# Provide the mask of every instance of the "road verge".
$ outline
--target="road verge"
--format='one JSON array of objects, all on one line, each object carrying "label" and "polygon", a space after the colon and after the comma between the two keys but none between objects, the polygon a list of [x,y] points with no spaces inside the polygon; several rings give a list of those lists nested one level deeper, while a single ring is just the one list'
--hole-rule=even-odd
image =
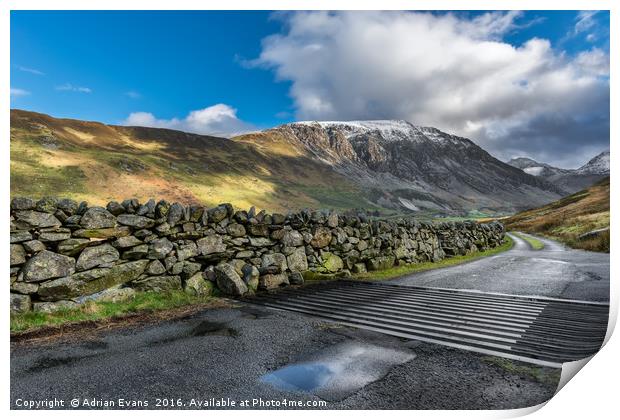
[{"label": "road verge", "polygon": [[523,240],[527,242],[532,249],[536,251],[540,250],[544,248],[544,243],[541,241],[530,235],[519,232],[511,232],[511,234],[513,234]]}]

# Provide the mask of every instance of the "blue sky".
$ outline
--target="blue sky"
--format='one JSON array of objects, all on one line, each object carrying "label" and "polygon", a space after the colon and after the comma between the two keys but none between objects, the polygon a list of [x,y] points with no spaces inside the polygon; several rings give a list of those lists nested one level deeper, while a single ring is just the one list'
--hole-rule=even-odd
[{"label": "blue sky", "polygon": [[[524,153],[565,166],[578,165],[580,161],[549,149],[546,139],[558,149],[574,149],[577,139],[564,141],[559,127],[567,125],[567,117],[584,129],[579,132],[589,137],[588,144],[579,144],[586,155],[608,147],[609,73],[609,14],[570,11],[417,13],[337,14],[322,13],[218,12],[108,12],[12,11],[11,16],[11,107],[42,112],[55,116],[100,121],[113,124],[130,123],[175,128],[204,133],[225,134],[272,126],[297,119],[344,119],[397,118],[466,135],[502,158]],[[490,82],[500,86],[519,85],[519,92],[506,91],[504,103],[497,104],[477,92],[499,92]],[[450,45],[462,45],[472,53],[452,68],[444,64],[457,54],[450,52]],[[549,80],[582,86],[578,93],[548,91]],[[455,88],[443,92],[442,87],[453,74],[464,97],[455,99]],[[444,58],[435,50],[424,50],[424,44],[447,45]],[[451,104],[460,101],[463,109],[474,107],[476,112],[453,109]],[[545,104],[538,113],[529,112],[536,103]],[[376,31],[355,32],[361,24]],[[505,78],[512,68],[525,69]],[[546,111],[555,103],[562,104],[558,110]],[[574,103],[574,108],[566,108],[566,103]],[[467,104],[473,96],[478,102]],[[580,109],[578,102],[589,104]]]},{"label": "blue sky", "polygon": [[[240,117],[265,126],[277,123],[276,113],[290,109],[286,83],[274,83],[272,74],[259,70],[249,70],[240,65],[239,58],[258,56],[262,38],[279,29],[279,23],[269,20],[269,13],[194,12],[11,12],[11,86],[30,91],[30,95],[14,98],[12,106],[68,117],[119,123],[131,112],[145,110],[168,118],[216,103],[234,104]],[[90,89],[91,93],[57,89],[67,84]],[[20,67],[37,70],[46,74],[41,75],[20,71]]]}]

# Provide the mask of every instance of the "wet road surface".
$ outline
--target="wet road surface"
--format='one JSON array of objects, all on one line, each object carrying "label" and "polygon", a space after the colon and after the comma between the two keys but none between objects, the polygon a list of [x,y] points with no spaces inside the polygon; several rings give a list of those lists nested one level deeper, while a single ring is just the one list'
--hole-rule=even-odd
[{"label": "wet road surface", "polygon": [[610,254],[592,252],[570,249],[554,241],[537,237],[545,246],[540,250],[532,250],[528,243],[514,235],[510,235],[515,243],[513,249],[500,254],[461,265],[415,274],[387,282],[393,284],[473,290],[488,292],[535,296],[541,296],[566,299],[609,302]]}]

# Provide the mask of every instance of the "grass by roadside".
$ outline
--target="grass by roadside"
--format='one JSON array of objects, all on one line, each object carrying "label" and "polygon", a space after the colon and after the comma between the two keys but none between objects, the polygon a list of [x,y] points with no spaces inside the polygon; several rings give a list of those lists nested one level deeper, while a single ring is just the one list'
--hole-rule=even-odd
[{"label": "grass by roadside", "polygon": [[129,299],[116,302],[100,302],[90,301],[76,308],[64,309],[52,313],[30,312],[11,314],[10,319],[10,333],[18,333],[48,327],[88,321],[96,321],[109,320],[125,316],[150,313],[191,306],[213,307],[222,305],[221,301],[214,297],[200,297],[189,295],[182,291],[164,292],[139,292]]},{"label": "grass by roadside", "polygon": [[492,356],[482,357],[482,361],[495,366],[509,373],[532,379],[540,383],[556,386],[559,382],[561,373],[561,369],[555,369],[547,367],[535,366],[521,363],[499,357]]},{"label": "grass by roadside", "polygon": [[542,207],[525,211],[501,220],[508,230],[520,231],[543,236],[556,241],[562,242],[572,248],[582,249],[590,251],[609,253],[610,249],[610,187],[609,176],[595,185]]},{"label": "grass by roadside", "polygon": [[448,267],[464,263],[510,250],[513,246],[514,242],[509,236],[505,236],[504,242],[498,247],[483,251],[476,252],[466,255],[461,255],[447,258],[437,262],[427,262],[393,267],[385,270],[354,274],[352,279],[374,281],[387,280],[419,272]]},{"label": "grass by roadside", "polygon": [[595,236],[587,237],[580,238],[582,237],[575,236],[564,239],[563,242],[567,245],[572,248],[579,249],[596,252],[603,252],[610,253],[610,231],[606,230]]},{"label": "grass by roadside", "polygon": [[540,250],[544,248],[544,243],[539,240],[531,236],[517,232],[510,232],[521,239],[525,241],[531,246],[533,250]]}]

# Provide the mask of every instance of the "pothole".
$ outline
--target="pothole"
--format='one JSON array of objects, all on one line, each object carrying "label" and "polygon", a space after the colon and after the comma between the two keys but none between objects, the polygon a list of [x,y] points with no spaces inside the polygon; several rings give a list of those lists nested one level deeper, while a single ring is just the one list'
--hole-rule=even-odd
[{"label": "pothole", "polygon": [[51,368],[69,366],[74,364],[82,360],[88,359],[96,356],[93,355],[89,355],[87,356],[78,356],[56,357],[43,357],[37,360],[33,365],[29,367],[26,371],[30,373],[34,373]]},{"label": "pothole", "polygon": [[212,322],[206,321],[202,321],[192,329],[189,335],[193,337],[204,336],[237,336],[238,332],[236,329],[228,327],[227,324],[223,323]]},{"label": "pothole", "polygon": [[81,343],[81,347],[86,349],[93,350],[98,350],[105,349],[109,346],[106,342],[102,341],[89,341],[82,344]]},{"label": "pothole", "polygon": [[246,319],[261,319],[270,317],[272,314],[271,312],[257,308],[244,306],[244,307],[239,308],[239,311],[243,313],[242,317]]}]

